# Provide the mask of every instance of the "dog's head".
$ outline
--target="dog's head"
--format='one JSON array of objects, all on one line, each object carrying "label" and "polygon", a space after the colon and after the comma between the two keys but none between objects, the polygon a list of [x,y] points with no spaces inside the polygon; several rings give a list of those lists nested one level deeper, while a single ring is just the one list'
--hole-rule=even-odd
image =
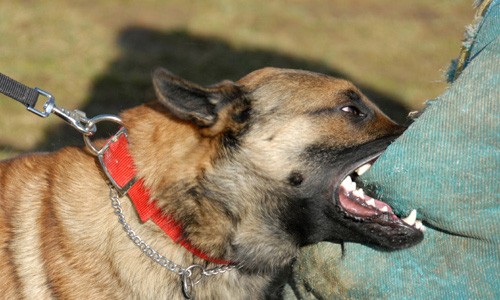
[{"label": "dog's head", "polygon": [[[215,153],[211,153],[211,166],[202,170],[197,176],[196,196],[209,199],[230,222],[232,227],[227,235],[232,248],[228,251],[233,260],[250,262],[254,256],[286,256],[300,246],[323,241],[341,242],[346,241],[358,242],[390,250],[406,248],[422,241],[422,233],[396,216],[388,205],[365,195],[350,182],[354,180],[361,166],[373,162],[404,129],[389,119],[350,82],[306,71],[267,68],[253,72],[235,83],[227,81],[205,88],[183,80],[162,69],[157,70],[152,77],[159,100],[167,109],[172,117],[182,122],[192,124],[203,138],[216,141]],[[186,215],[196,210],[191,209],[178,217],[191,220],[197,217]],[[200,219],[192,224],[202,225]]]}]

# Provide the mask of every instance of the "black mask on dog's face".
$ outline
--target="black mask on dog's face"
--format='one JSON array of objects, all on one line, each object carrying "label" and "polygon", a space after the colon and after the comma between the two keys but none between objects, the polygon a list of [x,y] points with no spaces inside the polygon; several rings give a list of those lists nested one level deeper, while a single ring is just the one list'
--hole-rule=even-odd
[{"label": "black mask on dog's face", "polygon": [[324,241],[340,242],[345,241],[361,243],[387,250],[395,250],[410,247],[420,242],[423,238],[420,224],[412,216],[404,220],[394,214],[391,207],[380,200],[372,198],[356,185],[355,179],[369,167],[382,152],[398,135],[382,138],[352,148],[339,150],[323,145],[310,146],[303,155],[310,165],[317,165],[309,180],[304,181],[302,187],[295,191],[300,196],[291,202],[290,214],[284,218],[288,228],[293,228],[300,243],[304,245]]}]

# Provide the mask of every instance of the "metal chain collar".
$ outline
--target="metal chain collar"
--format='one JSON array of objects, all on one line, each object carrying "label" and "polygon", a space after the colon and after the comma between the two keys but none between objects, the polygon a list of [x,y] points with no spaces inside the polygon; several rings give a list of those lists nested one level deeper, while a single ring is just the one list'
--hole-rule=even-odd
[{"label": "metal chain collar", "polygon": [[[186,269],[170,260],[160,254],[145,242],[138,236],[127,222],[123,213],[123,209],[119,200],[119,195],[114,187],[110,187],[110,197],[113,209],[118,218],[119,223],[120,223],[130,239],[145,255],[161,266],[174,273],[181,276],[182,289],[184,296],[188,299],[192,299],[194,286],[202,280],[204,276],[211,276],[221,274],[238,267],[235,265],[221,265],[217,267],[208,269],[200,265],[190,265]],[[198,276],[193,278],[196,269],[198,269]]]}]

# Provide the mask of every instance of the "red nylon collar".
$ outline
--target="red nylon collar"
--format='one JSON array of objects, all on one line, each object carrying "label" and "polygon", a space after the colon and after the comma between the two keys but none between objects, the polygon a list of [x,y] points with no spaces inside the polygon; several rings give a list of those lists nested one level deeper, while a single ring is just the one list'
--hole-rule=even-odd
[{"label": "red nylon collar", "polygon": [[133,204],[142,222],[146,222],[149,218],[158,226],[175,242],[181,245],[195,255],[207,261],[219,264],[230,264],[230,262],[222,259],[213,258],[194,246],[188,241],[184,237],[182,225],[173,219],[172,216],[166,214],[156,205],[157,199],[150,200],[150,192],[145,186],[142,178],[136,179],[136,170],[131,156],[129,152],[127,134],[125,128],[122,128],[114,137],[109,140],[99,153],[98,157],[103,169],[113,185],[118,189],[121,194],[127,193]]}]

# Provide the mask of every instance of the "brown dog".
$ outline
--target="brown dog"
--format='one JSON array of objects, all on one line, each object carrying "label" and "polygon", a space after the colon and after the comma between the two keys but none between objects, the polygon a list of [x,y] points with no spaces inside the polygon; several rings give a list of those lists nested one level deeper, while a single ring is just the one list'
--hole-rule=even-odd
[{"label": "brown dog", "polygon": [[[105,173],[93,155],[83,148],[68,147],[54,153],[28,155],[0,163],[0,281],[2,285],[2,299],[174,299],[195,294],[200,299],[258,299],[277,295],[276,279],[291,263],[300,247],[321,241],[352,241],[389,249],[400,249],[416,244],[424,237],[419,230],[396,217],[387,205],[362,194],[347,177],[361,166],[375,159],[403,130],[374,106],[350,82],[304,71],[266,68],[252,73],[235,83],[227,81],[205,88],[183,80],[162,69],[154,72],[153,81],[159,101],[127,110],[121,115],[128,134],[128,149],[136,171],[135,175],[151,198],[142,204],[157,211],[148,215],[132,205],[126,196],[121,198],[122,209],[113,202],[121,221],[128,221],[124,232],[110,205],[110,185]],[[178,231],[169,232],[172,226]]]}]

